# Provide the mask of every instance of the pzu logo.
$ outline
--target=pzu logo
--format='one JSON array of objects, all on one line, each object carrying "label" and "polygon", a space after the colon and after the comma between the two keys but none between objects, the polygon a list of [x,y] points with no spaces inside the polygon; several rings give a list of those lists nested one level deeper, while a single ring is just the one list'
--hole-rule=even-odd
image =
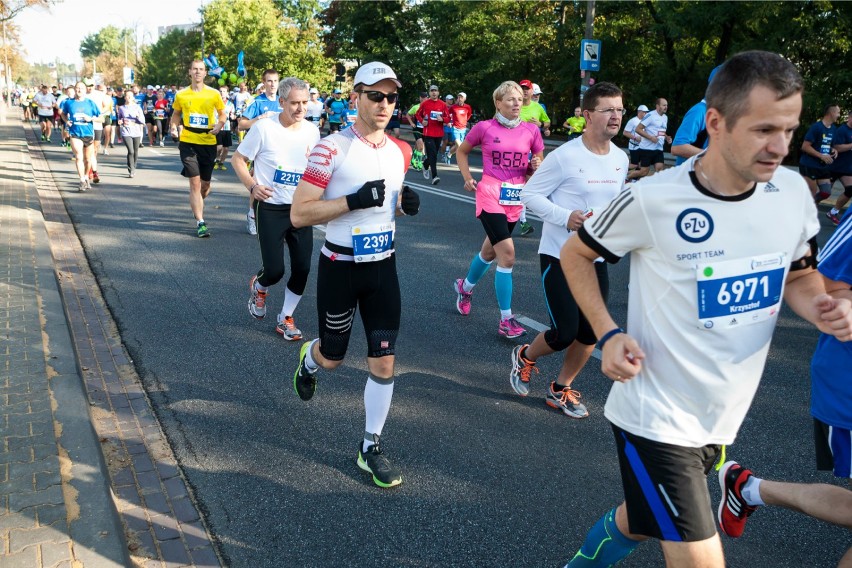
[{"label": "pzu logo", "polygon": [[676,228],[679,235],[685,240],[692,243],[697,243],[705,241],[712,235],[714,227],[713,221],[709,214],[701,209],[693,208],[683,211],[678,217],[676,223]]}]

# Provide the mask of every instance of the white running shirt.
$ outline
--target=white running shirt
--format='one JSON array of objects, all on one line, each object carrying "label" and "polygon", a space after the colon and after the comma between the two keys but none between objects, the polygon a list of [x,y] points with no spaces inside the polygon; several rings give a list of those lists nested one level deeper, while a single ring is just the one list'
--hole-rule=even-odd
[{"label": "white running shirt", "polygon": [[38,116],[53,116],[53,105],[56,101],[56,99],[52,93],[45,94],[38,92],[33,98],[38,105],[37,112]]},{"label": "white running shirt", "polygon": [[611,142],[608,154],[600,155],[590,152],[583,142],[581,136],[564,144],[549,154],[521,190],[521,198],[527,210],[541,217],[544,222],[538,252],[560,259],[560,250],[572,232],[566,228],[571,212],[592,209],[592,219],[601,212],[622,189],[629,164],[626,154]]},{"label": "white running shirt", "polygon": [[629,150],[635,150],[639,148],[639,142],[634,141],[632,137],[635,133],[636,128],[641,121],[638,116],[635,116],[627,122],[623,131],[624,135],[628,137],[629,140],[628,147]]},{"label": "white running shirt", "polygon": [[254,162],[254,174],[257,182],[274,190],[273,195],[264,203],[277,204],[292,204],[294,192],[305,170],[310,151],[320,139],[319,129],[314,125],[305,121],[299,121],[298,129],[286,128],[280,124],[280,114],[270,120],[260,120],[249,130],[236,151]]},{"label": "white running shirt", "polygon": [[639,143],[639,149],[646,150],[663,150],[664,146],[668,118],[666,114],[661,115],[655,110],[646,113],[641,122],[645,128],[646,133],[651,136],[657,136],[657,142],[652,142],[643,137]]},{"label": "white running shirt", "polygon": [[381,206],[351,211],[326,223],[326,241],[342,247],[353,248],[353,228],[390,224],[394,224],[398,199],[403,185],[405,173],[410,160],[411,150],[408,144],[386,135],[381,144],[373,144],[360,136],[353,126],[343,131],[332,134],[321,140],[311,151],[304,177],[305,181],[323,189],[323,199],[331,200],[357,192],[368,181],[384,179],[385,199]]},{"label": "white running shirt", "polygon": [[820,227],[813,199],[800,174],[781,167],[768,183],[758,183],[752,191],[737,197],[720,197],[700,187],[693,172],[695,156],[681,166],[661,172],[624,190],[601,215],[596,215],[577,232],[581,240],[612,262],[630,253],[630,277],[627,331],[636,339],[646,355],[640,375],[624,383],[613,383],[605,408],[605,416],[620,428],[653,441],[689,447],[732,443],[752,401],[762,375],[790,263],[805,256],[809,248],[807,241],[818,233]]}]

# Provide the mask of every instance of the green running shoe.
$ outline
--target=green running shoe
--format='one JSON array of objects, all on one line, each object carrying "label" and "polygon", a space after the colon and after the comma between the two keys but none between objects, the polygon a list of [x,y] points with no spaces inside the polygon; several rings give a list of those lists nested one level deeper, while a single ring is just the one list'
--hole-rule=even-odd
[{"label": "green running shoe", "polygon": [[378,487],[385,488],[391,488],[400,485],[403,480],[400,470],[391,463],[389,459],[385,456],[380,446],[379,437],[374,435],[372,439],[376,442],[365,451],[361,449],[363,445],[363,440],[359,446],[357,464],[359,468],[371,474],[374,482]]},{"label": "green running shoe", "polygon": [[301,400],[306,401],[310,400],[314,395],[316,388],[316,371],[313,372],[309,371],[306,365],[306,356],[308,351],[314,341],[310,341],[303,344],[300,350],[299,364],[294,374],[293,382],[294,388]]}]

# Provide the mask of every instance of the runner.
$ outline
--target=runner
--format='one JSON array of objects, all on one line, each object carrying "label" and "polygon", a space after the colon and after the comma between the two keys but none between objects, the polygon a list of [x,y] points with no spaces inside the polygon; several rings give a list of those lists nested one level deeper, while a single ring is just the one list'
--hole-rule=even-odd
[{"label": "runner", "polygon": [[[307,83],[292,76],[281,80],[278,88],[279,104],[283,110],[277,117],[257,123],[248,133],[235,152],[232,161],[236,174],[255,199],[262,267],[250,280],[249,314],[258,319],[265,318],[268,289],[284,277],[284,242],[288,247],[291,269],[291,274],[285,289],[283,306],[275,330],[290,342],[302,339],[302,333],[295,324],[293,314],[304,292],[310,270],[313,240],[312,226],[297,228],[291,223],[290,212],[296,187],[306,167],[308,154],[320,139],[319,127],[305,120],[309,99]],[[253,162],[253,174],[249,172],[248,161]]]},{"label": "runner", "polygon": [[[726,563],[715,526],[706,476],[719,457],[722,444],[732,444],[757,389],[783,298],[799,316],[844,341],[852,338],[852,301],[829,297],[814,263],[819,222],[813,200],[801,176],[781,166],[800,119],[803,80],[792,64],[778,54],[751,50],[734,56],[719,70],[707,90],[708,149],[677,166],[621,192],[607,209],[584,224],[562,249],[561,263],[572,293],[599,338],[603,372],[614,381],[604,412],[612,424],[620,463],[625,502],[605,514],[592,529],[568,567],[611,566],[626,556],[643,540],[660,539],[667,567],[722,567]],[[604,304],[592,264],[600,256],[613,263],[629,254],[631,266],[627,333],[615,323]],[[755,219],[772,219],[767,223],[755,223]],[[743,239],[743,227],[751,228]]]},{"label": "runner", "polygon": [[[278,96],[279,72],[272,68],[264,70],[263,76],[263,83],[257,86],[264,90],[248,104],[243,111],[239,123],[239,131],[244,134],[260,120],[276,116],[281,112]],[[246,230],[251,235],[257,235],[257,230],[255,216],[255,205],[253,197],[249,195],[248,211],[246,215]]]},{"label": "runner", "polygon": [[164,138],[168,129],[166,128],[168,117],[169,102],[165,97],[165,91],[158,89],[156,95],[156,99],[153,110],[154,123],[154,127],[156,135],[155,137],[159,146],[164,147]]},{"label": "runner", "polygon": [[449,110],[447,106],[439,97],[439,90],[437,85],[431,85],[429,91],[429,98],[421,102],[420,106],[416,113],[416,119],[424,124],[423,136],[426,155],[426,159],[423,163],[423,175],[426,180],[431,179],[432,185],[437,185],[440,181],[437,171],[438,152],[441,146],[444,130],[444,125],[449,123]]},{"label": "runner", "polygon": [[54,107],[56,100],[53,94],[49,92],[47,85],[41,85],[40,91],[34,95],[33,100],[37,106],[37,115],[42,134],[41,135],[41,141],[50,143],[51,130],[54,114]]},{"label": "runner", "polygon": [[365,432],[357,453],[357,467],[371,474],[374,484],[383,488],[398,486],[403,480],[401,472],[384,454],[380,439],[390,407],[394,388],[394,353],[401,315],[401,301],[394,249],[394,215],[416,215],[419,210],[419,196],[403,183],[410,156],[410,146],[384,134],[401,86],[392,69],[383,63],[373,62],[360,66],[353,81],[360,111],[355,125],[343,132],[332,134],[318,144],[310,154],[306,171],[296,190],[291,213],[293,226],[302,227],[327,223],[326,241],[319,259],[317,290],[317,308],[319,319],[319,338],[302,345],[293,385],[302,400],[311,400],[316,388],[316,373],[320,367],[331,370],[339,366],[345,358],[356,309],[359,309],[368,343],[367,364],[369,371],[364,392]]},{"label": "runner", "polygon": [[[460,314],[469,316],[473,288],[488,270],[496,257],[498,263],[495,279],[495,288],[500,313],[499,334],[508,338],[519,337],[527,333],[514,317],[511,309],[512,291],[512,273],[515,260],[515,250],[511,235],[520,215],[522,205],[520,194],[527,177],[542,159],[544,146],[540,132],[536,126],[520,120],[520,110],[523,97],[521,87],[513,81],[505,81],[494,91],[493,98],[496,109],[495,118],[477,123],[457,150],[458,167],[463,177],[465,190],[476,193],[476,214],[484,228],[486,236],[480,251],[472,260],[466,278],[456,280],[452,287],[457,296],[456,307]],[[475,146],[482,146],[483,175],[479,183],[472,177],[469,165],[469,155]],[[531,153],[534,161],[528,161]]]},{"label": "runner", "polygon": [[217,150],[216,159],[214,162],[214,169],[224,170],[228,169],[225,163],[228,155],[229,149],[232,145],[232,139],[231,122],[235,117],[235,109],[233,104],[230,100],[230,94],[227,86],[221,86],[219,90],[223,102],[225,106],[225,112],[227,119],[221,131],[216,135],[217,141]]},{"label": "runner", "polygon": [[835,104],[830,104],[825,107],[822,119],[816,122],[808,129],[801,147],[799,169],[817,203],[830,197],[833,181],[832,172],[830,167],[838,154],[836,149],[832,147],[832,141],[837,129],[835,123],[840,114],[839,106]]},{"label": "runner", "polygon": [[[566,143],[550,153],[524,187],[521,197],[528,209],[543,219],[543,225],[539,251],[545,302],[551,321],[549,330],[538,334],[532,344],[515,347],[512,352],[511,386],[519,396],[529,395],[531,374],[538,371],[536,361],[541,357],[566,350],[558,377],[548,386],[545,404],[573,418],[585,418],[589,414],[578,390],[572,388],[573,382],[592,354],[597,339],[586,317],[579,309],[571,293],[559,264],[562,246],[586,221],[602,211],[623,187],[628,165],[628,158],[611,140],[619,131],[624,111],[621,90],[612,83],[597,82],[586,91],[583,101],[584,130],[580,138]],[[594,265],[603,299],[607,299],[609,286],[606,264],[600,259]]]},{"label": "runner", "polygon": [[[452,115],[449,115],[451,119],[449,123],[444,124],[444,130],[441,148],[441,158],[444,163],[448,165],[450,164],[450,159],[449,150],[452,143]],[[455,104],[455,97],[451,94],[447,94],[444,99],[449,111]]]},{"label": "runner", "polygon": [[326,101],[325,108],[328,115],[329,134],[339,131],[344,121],[344,115],[348,106],[347,102],[342,100],[342,93],[339,88],[335,88],[332,93],[332,97]]},{"label": "runner", "polygon": [[105,88],[102,84],[94,85],[91,79],[86,79],[87,97],[93,100],[99,109],[100,115],[96,117],[93,123],[94,137],[94,158],[91,163],[91,169],[88,174],[90,180],[96,184],[100,182],[99,176],[97,171],[98,167],[97,158],[101,151],[101,146],[103,138],[104,121],[107,116],[106,112],[109,106],[106,100]]},{"label": "runner", "polygon": [[838,178],[843,186],[844,190],[826,215],[834,225],[838,225],[842,216],[841,212],[852,196],[852,111],[850,111],[845,122],[838,127],[832,140],[832,148],[836,153],[836,157],[830,166],[833,177]]},{"label": "runner", "polygon": [[148,139],[149,146],[154,147],[157,133],[157,120],[154,113],[155,105],[157,101],[157,96],[156,91],[153,85],[148,85],[140,104],[145,114]]},{"label": "runner", "polygon": [[630,119],[624,128],[623,135],[628,139],[629,163],[629,172],[639,168],[640,156],[638,150],[641,137],[635,132],[636,128],[648,111],[647,105],[639,105],[637,109],[637,115]]},{"label": "runner", "polygon": [[79,81],[74,88],[68,88],[68,97],[63,104],[63,116],[71,141],[71,145],[79,178],[79,192],[85,192],[91,187],[88,173],[95,162],[93,121],[100,115],[100,110],[94,102],[86,96],[86,86],[83,81]]},{"label": "runner", "polygon": [[411,169],[418,171],[424,171],[423,164],[425,154],[425,147],[423,139],[423,124],[420,120],[416,118],[416,114],[421,104],[429,97],[425,91],[419,94],[419,102],[411,107],[405,116],[405,118],[411,127],[415,143],[411,164]]},{"label": "runner", "polygon": [[183,128],[180,134],[179,150],[183,167],[181,175],[189,179],[190,194],[189,199],[192,212],[196,222],[196,232],[198,237],[209,237],[210,233],[203,216],[203,200],[209,195],[211,179],[216,152],[216,136],[223,127],[227,117],[221,97],[217,90],[203,84],[206,71],[205,63],[200,60],[193,60],[189,68],[190,86],[178,92],[175,98],[171,123],[171,134],[174,139],[178,139],[177,125],[182,124]]},{"label": "runner", "polygon": [[308,102],[307,110],[305,115],[305,119],[312,123],[321,130],[323,126],[323,117],[324,107],[322,102],[318,99],[319,91],[315,88],[310,88],[309,93],[310,98]]},{"label": "runner", "polygon": [[128,177],[133,178],[137,168],[138,154],[144,132],[145,117],[142,109],[138,104],[136,99],[132,92],[127,90],[124,104],[118,107],[118,117],[117,121],[120,128],[121,136],[124,144],[127,150],[127,161]]},{"label": "runner", "polygon": [[471,107],[466,102],[466,93],[459,92],[456,99],[456,103],[450,107],[449,111],[451,118],[451,133],[452,145],[449,151],[449,155],[447,163],[451,163],[452,156],[456,153],[460,145],[464,140],[466,135],[468,122],[472,116],[473,112]]}]

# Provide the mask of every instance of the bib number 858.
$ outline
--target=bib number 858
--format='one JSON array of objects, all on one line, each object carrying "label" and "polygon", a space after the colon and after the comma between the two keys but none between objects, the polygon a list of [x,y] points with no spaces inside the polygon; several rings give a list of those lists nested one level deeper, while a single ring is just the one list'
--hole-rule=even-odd
[{"label": "bib number 858", "polygon": [[744,280],[735,280],[730,283],[730,290],[726,281],[722,283],[717,296],[717,300],[720,305],[728,305],[733,300],[735,304],[740,303],[743,299],[743,295],[747,293],[747,301],[752,301],[758,291],[762,290],[761,298],[765,298],[769,296],[769,279],[767,275],[762,275],[764,276],[747,278]]}]

